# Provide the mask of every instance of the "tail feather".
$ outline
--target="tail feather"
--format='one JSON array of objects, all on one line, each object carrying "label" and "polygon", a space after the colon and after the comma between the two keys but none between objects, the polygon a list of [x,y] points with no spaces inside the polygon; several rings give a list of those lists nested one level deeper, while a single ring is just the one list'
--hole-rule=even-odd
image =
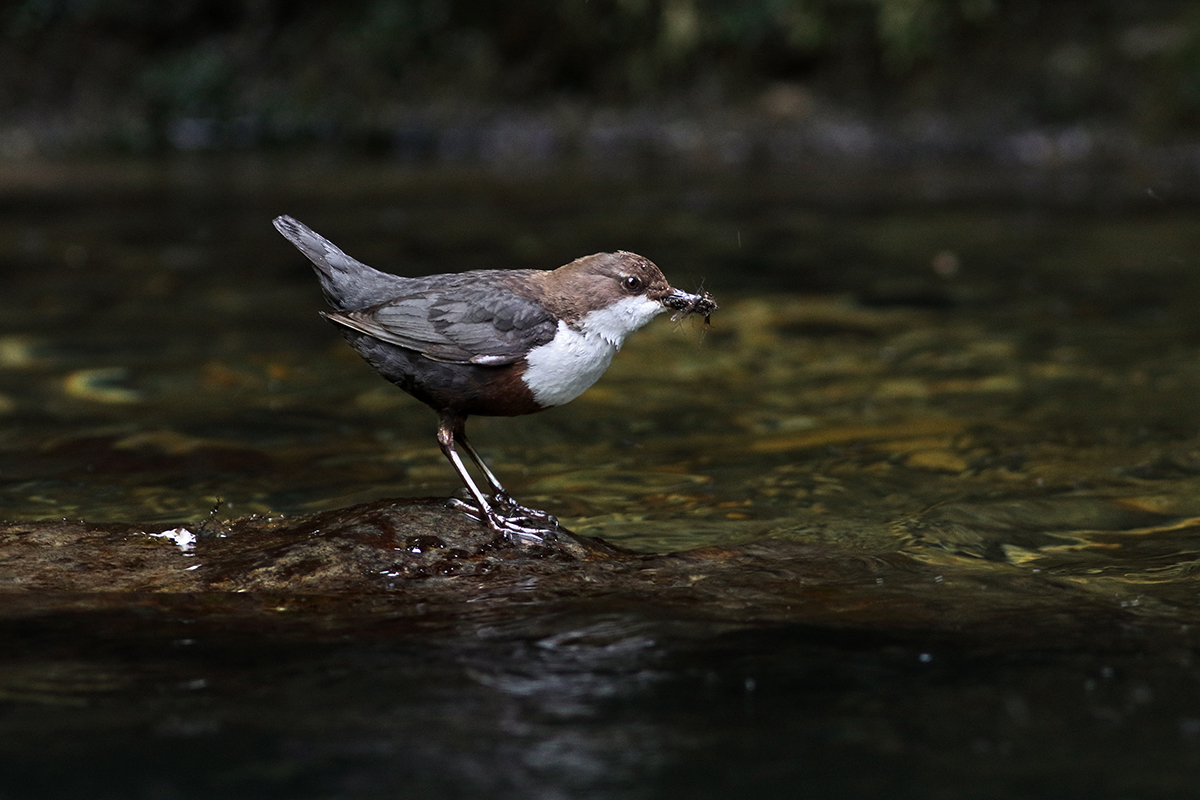
[{"label": "tail feather", "polygon": [[378,271],[349,256],[331,242],[295,219],[288,216],[280,216],[274,219],[275,228],[310,260],[319,279],[324,295],[332,307],[339,310],[350,310],[384,302],[399,294],[401,285],[409,279]]}]

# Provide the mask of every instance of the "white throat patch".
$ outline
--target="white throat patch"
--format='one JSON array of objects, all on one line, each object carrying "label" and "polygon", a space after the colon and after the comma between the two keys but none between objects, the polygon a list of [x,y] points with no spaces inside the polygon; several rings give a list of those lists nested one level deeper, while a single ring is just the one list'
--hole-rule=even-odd
[{"label": "white throat patch", "polygon": [[643,326],[666,309],[658,302],[639,296],[623,299],[604,308],[587,313],[573,329],[560,319],[556,335],[552,341],[530,351],[526,359],[528,366],[522,379],[538,403],[544,407],[562,405],[576,398],[600,378],[628,334]]}]

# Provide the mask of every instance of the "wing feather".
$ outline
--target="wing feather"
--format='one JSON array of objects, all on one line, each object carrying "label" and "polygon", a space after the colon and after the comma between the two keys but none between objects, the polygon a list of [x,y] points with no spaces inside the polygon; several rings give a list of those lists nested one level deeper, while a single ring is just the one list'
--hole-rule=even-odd
[{"label": "wing feather", "polygon": [[557,330],[557,319],[539,303],[517,294],[495,280],[476,280],[468,284],[414,287],[409,292],[380,304],[357,310],[325,313],[327,319],[386,342],[418,352],[433,360],[452,363],[500,366],[517,362],[532,348],[550,341]]}]

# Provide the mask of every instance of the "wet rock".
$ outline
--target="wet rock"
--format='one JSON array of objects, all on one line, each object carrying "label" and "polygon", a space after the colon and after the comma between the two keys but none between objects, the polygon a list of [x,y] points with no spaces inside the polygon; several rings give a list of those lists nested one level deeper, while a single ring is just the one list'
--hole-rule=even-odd
[{"label": "wet rock", "polygon": [[0,591],[111,592],[247,592],[338,593],[396,588],[397,583],[453,576],[481,576],[519,564],[621,558],[625,552],[600,541],[563,533],[542,545],[519,547],[436,500],[380,501],[300,518],[253,516],[229,522],[172,528],[91,524],[81,521],[14,522],[0,526]]},{"label": "wet rock", "polygon": [[463,624],[521,626],[559,614],[628,614],[717,627],[798,624],[888,631],[917,630],[1020,637],[1035,629],[1013,624],[1033,608],[1073,630],[1135,613],[1114,607],[1109,596],[1094,598],[1073,582],[1040,575],[1016,575],[998,583],[993,569],[958,567],[952,572],[908,553],[849,551],[838,547],[769,537],[730,547],[709,546],[678,553],[635,554],[593,539],[566,534],[544,546],[520,548],[436,500],[391,500],[295,518],[249,517],[229,522],[172,528],[92,524],[67,520],[0,524],[0,620],[18,620],[62,614],[117,614],[120,619],[186,619],[191,629],[292,630],[304,635],[394,628],[433,632],[459,629]]}]

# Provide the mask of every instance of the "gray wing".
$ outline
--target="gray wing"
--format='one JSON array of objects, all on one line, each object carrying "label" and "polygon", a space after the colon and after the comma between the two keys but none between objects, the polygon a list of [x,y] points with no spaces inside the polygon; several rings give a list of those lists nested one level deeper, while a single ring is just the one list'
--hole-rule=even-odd
[{"label": "gray wing", "polygon": [[550,341],[557,330],[557,319],[541,305],[502,287],[473,281],[471,285],[445,286],[420,288],[378,305],[354,311],[326,313],[326,318],[389,343],[416,351],[434,360],[455,363],[497,366],[514,363],[524,357],[530,349]]}]

